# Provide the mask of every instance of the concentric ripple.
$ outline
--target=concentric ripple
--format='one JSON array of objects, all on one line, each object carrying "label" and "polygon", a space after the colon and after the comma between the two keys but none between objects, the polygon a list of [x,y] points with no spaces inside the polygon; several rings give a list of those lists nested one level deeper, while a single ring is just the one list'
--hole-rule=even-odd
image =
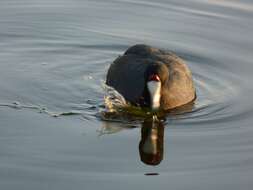
[{"label": "concentric ripple", "polygon": [[[105,118],[102,113],[108,113],[112,111],[113,107],[122,107],[126,106],[126,102],[122,96],[112,91],[108,94],[108,88],[105,88],[104,80],[108,67],[115,57],[123,52],[123,45],[102,45],[98,44],[90,46],[83,46],[79,44],[69,44],[68,46],[64,45],[66,56],[66,60],[56,64],[42,62],[41,65],[44,73],[40,73],[40,76],[46,75],[42,83],[40,78],[36,78],[32,75],[30,76],[33,82],[31,89],[35,90],[37,96],[31,96],[28,94],[23,94],[25,102],[16,99],[11,102],[3,103],[0,106],[5,106],[22,109],[34,109],[41,113],[46,113],[55,117],[76,115],[80,115],[85,119],[98,118],[104,120],[130,123],[135,124],[145,119],[149,114],[142,112],[137,108],[127,109],[127,117],[123,117],[126,110],[116,113],[114,109],[114,114],[105,114],[110,118]],[[246,117],[253,111],[245,106],[241,106],[240,96],[242,96],[243,80],[226,68],[226,64],[209,57],[201,56],[197,53],[181,52],[176,53],[184,59],[191,69],[196,87],[197,97],[193,107],[170,113],[166,115],[166,122],[176,124],[196,124],[225,122]],[[73,54],[73,51],[78,52],[84,51],[90,54],[88,58],[82,57],[77,54],[70,60],[67,55]],[[51,50],[59,49],[59,45],[55,43]],[[41,48],[42,54],[44,49],[45,43]],[[111,48],[103,50],[107,46]],[[21,102],[16,105],[15,102]],[[49,105],[45,102],[51,102]],[[48,87],[45,90],[44,86]]]},{"label": "concentric ripple", "polygon": [[197,98],[194,105],[193,109],[187,113],[179,114],[172,118],[168,117],[169,121],[182,124],[195,124],[212,123],[225,122],[232,119],[237,119],[241,117],[241,115],[245,115],[244,112],[249,112],[249,110],[243,110],[239,109],[240,99],[241,94],[243,90],[242,89],[243,81],[231,72],[222,67],[223,64],[213,60],[200,56],[192,55],[183,57],[189,64],[192,69],[192,72],[195,84],[197,94]]}]

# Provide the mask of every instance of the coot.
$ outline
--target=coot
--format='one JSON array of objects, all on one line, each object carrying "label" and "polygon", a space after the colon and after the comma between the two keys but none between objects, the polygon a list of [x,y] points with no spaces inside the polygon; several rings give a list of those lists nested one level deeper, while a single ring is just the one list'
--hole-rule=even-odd
[{"label": "coot", "polygon": [[111,64],[106,77],[106,84],[112,87],[120,93],[126,100],[132,104],[141,106],[142,107],[149,107],[154,110],[160,109],[165,110],[169,110],[186,104],[195,100],[196,94],[191,72],[183,60],[173,53],[168,51],[161,50],[147,45],[139,44],[131,47],[121,56],[120,56]]}]

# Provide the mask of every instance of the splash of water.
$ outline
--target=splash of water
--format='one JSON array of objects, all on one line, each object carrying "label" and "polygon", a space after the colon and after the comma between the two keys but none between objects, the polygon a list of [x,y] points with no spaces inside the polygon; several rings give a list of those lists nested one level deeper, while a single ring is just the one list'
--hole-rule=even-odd
[{"label": "splash of water", "polygon": [[148,118],[152,118],[156,120],[162,115],[165,113],[161,112],[154,112],[149,108],[144,108],[132,105],[126,101],[124,97],[116,90],[112,87],[109,86],[104,83],[103,82],[102,86],[105,92],[104,100],[105,106],[105,110],[101,112],[101,118],[102,120],[127,123],[129,122],[133,123],[137,123],[142,122],[146,119]]},{"label": "splash of water", "polygon": [[105,92],[104,100],[105,104],[106,111],[109,112],[116,112],[120,109],[124,107],[130,106],[129,105],[123,96],[116,90],[112,87],[109,86],[104,83],[103,82],[102,86]]}]

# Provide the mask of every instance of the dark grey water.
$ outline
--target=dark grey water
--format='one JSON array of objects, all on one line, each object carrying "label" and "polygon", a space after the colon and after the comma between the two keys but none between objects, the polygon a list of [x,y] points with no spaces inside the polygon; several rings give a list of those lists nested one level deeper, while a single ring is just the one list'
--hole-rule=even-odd
[{"label": "dark grey water", "polygon": [[[253,76],[253,40],[252,36],[253,26],[253,3],[249,0],[190,0],[186,1],[170,0],[151,1],[147,0],[110,0],[106,1],[56,0],[35,1],[31,0],[0,0],[0,159],[0,189],[117,189],[214,189],[252,189],[253,163],[253,88],[252,84]],[[143,157],[141,137],[148,133],[145,123],[142,129],[140,124],[101,121],[96,115],[102,109],[104,92],[102,86],[105,75],[110,63],[130,46],[137,43],[144,43],[173,51],[185,59],[192,70],[197,90],[198,97],[194,109],[190,113],[168,118],[158,131],[154,129],[153,133],[159,135],[158,150],[154,152],[160,152],[160,165],[151,166],[144,163],[147,157]],[[60,117],[51,117],[56,114],[64,114]],[[67,115],[71,112],[78,115]]]}]

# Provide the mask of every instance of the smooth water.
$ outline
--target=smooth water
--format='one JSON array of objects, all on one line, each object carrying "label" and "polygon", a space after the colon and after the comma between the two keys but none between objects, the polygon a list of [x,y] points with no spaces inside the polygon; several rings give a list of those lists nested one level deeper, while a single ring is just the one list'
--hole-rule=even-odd
[{"label": "smooth water", "polygon": [[[253,26],[253,3],[249,0],[160,0],[156,1],[144,0],[43,0],[0,0],[0,185],[0,189],[102,189],[195,189],[252,189],[253,185],[253,84],[253,40],[252,36]],[[165,122],[112,122],[100,120],[99,114],[104,108],[104,92],[103,85],[109,64],[130,46],[138,43],[143,43],[173,51],[186,60],[193,73],[198,97],[192,111],[182,114],[167,117]]]}]

